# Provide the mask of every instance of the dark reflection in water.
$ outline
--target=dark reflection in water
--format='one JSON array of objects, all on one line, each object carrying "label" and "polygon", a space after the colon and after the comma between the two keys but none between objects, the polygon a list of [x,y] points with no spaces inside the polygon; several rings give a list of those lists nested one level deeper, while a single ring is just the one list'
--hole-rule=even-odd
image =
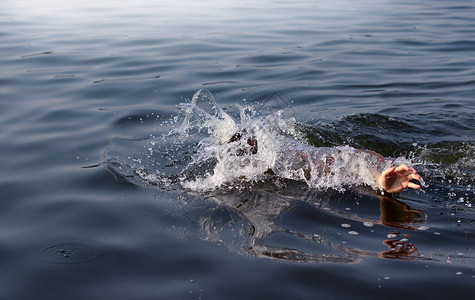
[{"label": "dark reflection in water", "polygon": [[381,214],[380,216],[380,220],[382,224],[398,228],[411,229],[415,227],[407,225],[410,224],[418,223],[422,222],[423,213],[421,210],[413,209],[407,205],[402,202],[397,200],[392,197],[388,196],[381,196],[380,207]]},{"label": "dark reflection in water", "polygon": [[[381,197],[380,208],[381,213],[380,218],[381,223],[388,226],[412,230],[416,230],[418,228],[413,225],[422,222],[423,213],[421,210],[413,209],[407,205],[391,197]],[[384,240],[383,243],[387,246],[389,250],[380,252],[380,256],[386,258],[394,258],[396,259],[413,257],[412,254],[418,250],[413,244],[409,242],[407,237],[406,237]],[[399,233],[394,233],[390,235],[395,237],[399,235]],[[410,234],[406,234],[405,236],[410,236]]]},{"label": "dark reflection in water", "polygon": [[[358,197],[362,201],[370,201],[375,205],[376,199],[380,198],[380,219],[374,219],[364,218],[354,214],[349,215],[340,211],[336,207],[332,207],[331,199],[326,198],[325,192],[309,191],[302,197],[303,187],[293,183],[284,188],[276,189],[261,187],[254,187],[248,190],[235,190],[221,194],[217,193],[209,197],[218,204],[199,213],[197,222],[200,226],[203,239],[224,245],[229,248],[239,252],[244,252],[258,257],[298,262],[322,262],[355,263],[368,256],[375,257],[406,259],[417,259],[416,247],[405,238],[383,240],[382,243],[388,246],[390,250],[378,252],[365,249],[363,242],[362,248],[356,248],[346,243],[347,236],[333,234],[340,229],[340,222],[356,221],[366,227],[376,229],[374,223],[392,227],[396,229],[417,230],[418,224],[424,220],[424,213],[420,210],[414,209],[390,196],[354,194],[350,191],[345,193],[347,197]],[[286,214],[291,214],[295,208],[302,205],[306,208],[312,207],[313,214],[311,218],[293,218],[293,222],[283,222]],[[313,233],[301,228],[309,228],[317,229]],[[355,231],[349,231],[350,235],[361,235]],[[377,233],[385,232],[383,228],[377,228]],[[389,237],[397,237],[397,233],[390,233]],[[276,235],[280,235],[279,239],[272,239]],[[305,250],[296,248],[302,245]]]}]

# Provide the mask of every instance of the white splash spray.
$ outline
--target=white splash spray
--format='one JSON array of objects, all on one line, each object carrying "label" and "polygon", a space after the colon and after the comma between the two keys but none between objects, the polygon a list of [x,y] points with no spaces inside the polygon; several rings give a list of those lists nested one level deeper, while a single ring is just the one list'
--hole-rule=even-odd
[{"label": "white splash spray", "polygon": [[[183,138],[207,130],[207,135],[200,140],[191,161],[185,168],[185,173],[194,175],[182,178],[182,187],[197,191],[210,191],[218,188],[233,187],[268,179],[270,175],[279,180],[296,180],[305,182],[311,188],[344,190],[348,186],[364,184],[379,189],[371,172],[381,171],[391,165],[403,163],[409,164],[408,160],[400,159],[395,160],[385,158],[371,151],[358,150],[348,146],[329,148],[325,147],[319,148],[313,147],[301,142],[302,138],[298,133],[295,119],[285,120],[280,112],[270,116],[258,116],[251,106],[238,106],[240,113],[240,122],[238,123],[218,106],[210,92],[206,90],[199,90],[193,97],[191,103],[185,106],[185,117],[182,125],[177,131]],[[254,142],[258,149],[252,149]],[[239,138],[232,139],[237,133]]]}]

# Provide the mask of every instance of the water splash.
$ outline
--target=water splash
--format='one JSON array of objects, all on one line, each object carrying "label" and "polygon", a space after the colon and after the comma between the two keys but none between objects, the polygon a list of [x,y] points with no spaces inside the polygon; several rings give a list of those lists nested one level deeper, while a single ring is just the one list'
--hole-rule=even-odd
[{"label": "water splash", "polygon": [[199,131],[205,128],[212,134],[215,143],[221,144],[229,140],[233,134],[238,130],[237,125],[233,119],[219,106],[217,104],[212,94],[207,89],[201,89],[194,94],[190,104],[182,104],[185,111],[185,117],[183,121],[182,126],[177,129],[177,132],[185,136],[189,134],[189,131],[195,128]]},{"label": "water splash", "polygon": [[[378,189],[372,170],[380,171],[394,164],[410,164],[409,160],[403,158],[387,159],[371,151],[362,151],[349,146],[331,147],[314,147],[303,142],[304,135],[295,119],[284,119],[281,112],[267,116],[259,116],[252,106],[237,106],[239,111],[239,123],[216,104],[215,99],[208,90],[202,89],[195,93],[190,104],[183,104],[184,118],[181,126],[171,132],[180,144],[192,137],[199,137],[190,162],[183,169],[180,183],[184,188],[201,192],[230,187],[234,188],[273,177],[277,180],[293,180],[302,181],[312,188],[325,189],[332,188],[342,191],[349,186],[365,184]],[[150,180],[149,173],[146,179]]]}]

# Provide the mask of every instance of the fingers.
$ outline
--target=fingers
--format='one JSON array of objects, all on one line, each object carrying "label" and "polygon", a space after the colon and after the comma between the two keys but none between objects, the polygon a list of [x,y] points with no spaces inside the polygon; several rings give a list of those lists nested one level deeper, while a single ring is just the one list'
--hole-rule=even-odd
[{"label": "fingers", "polygon": [[401,175],[406,174],[407,174],[408,181],[409,180],[413,180],[411,179],[420,180],[421,178],[421,177],[417,172],[416,170],[405,165],[402,165],[396,169],[396,171],[399,169]]},{"label": "fingers", "polygon": [[421,179],[421,176],[416,173],[413,173],[408,176],[410,181],[412,179],[419,180]]},{"label": "fingers", "polygon": [[421,178],[415,169],[411,168],[406,165],[401,165],[395,169],[395,172],[401,175],[407,174],[409,179],[414,179],[418,180],[421,179]]},{"label": "fingers", "polygon": [[417,189],[421,188],[421,186],[417,184],[410,182],[408,184],[409,189],[410,188]]},{"label": "fingers", "polygon": [[407,188],[417,189],[421,188],[421,185],[411,182],[411,180],[421,180],[421,176],[412,168],[405,165],[401,165],[397,167],[392,167],[387,169],[382,172],[378,180],[378,182],[382,188],[389,192],[397,192]]},{"label": "fingers", "polygon": [[397,167],[395,171],[399,174],[402,174],[407,172],[411,172],[411,170],[408,166],[403,164],[404,165],[402,165],[398,167]]},{"label": "fingers", "polygon": [[[413,169],[411,169],[411,174],[408,175],[408,180],[413,180],[411,179],[420,180],[421,178],[421,177],[418,173],[417,175],[417,171]],[[408,182],[408,187],[410,188],[417,189],[421,188],[421,185],[413,183],[414,182]]]},{"label": "fingers", "polygon": [[389,168],[385,170],[381,173],[381,175],[387,177],[387,176],[391,176],[394,172],[396,169],[396,167],[392,167],[390,168]]}]

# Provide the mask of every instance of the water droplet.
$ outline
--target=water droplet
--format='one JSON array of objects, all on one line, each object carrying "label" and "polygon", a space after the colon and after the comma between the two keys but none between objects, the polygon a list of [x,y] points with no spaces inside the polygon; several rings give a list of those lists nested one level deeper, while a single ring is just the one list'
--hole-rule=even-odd
[{"label": "water droplet", "polygon": [[420,226],[418,229],[418,230],[423,231],[427,230],[430,228],[427,226]]},{"label": "water droplet", "polygon": [[362,224],[366,227],[372,227],[375,225],[373,223],[369,222],[365,222]]},{"label": "water droplet", "polygon": [[344,223],[340,225],[342,226],[341,227],[345,228],[349,228],[352,226],[349,224]]},{"label": "water droplet", "polygon": [[387,235],[387,238],[395,238],[398,236],[396,234],[392,233],[391,233]]},{"label": "water droplet", "polygon": [[357,236],[358,234],[359,236],[359,233],[355,231],[349,231],[348,234]]}]

